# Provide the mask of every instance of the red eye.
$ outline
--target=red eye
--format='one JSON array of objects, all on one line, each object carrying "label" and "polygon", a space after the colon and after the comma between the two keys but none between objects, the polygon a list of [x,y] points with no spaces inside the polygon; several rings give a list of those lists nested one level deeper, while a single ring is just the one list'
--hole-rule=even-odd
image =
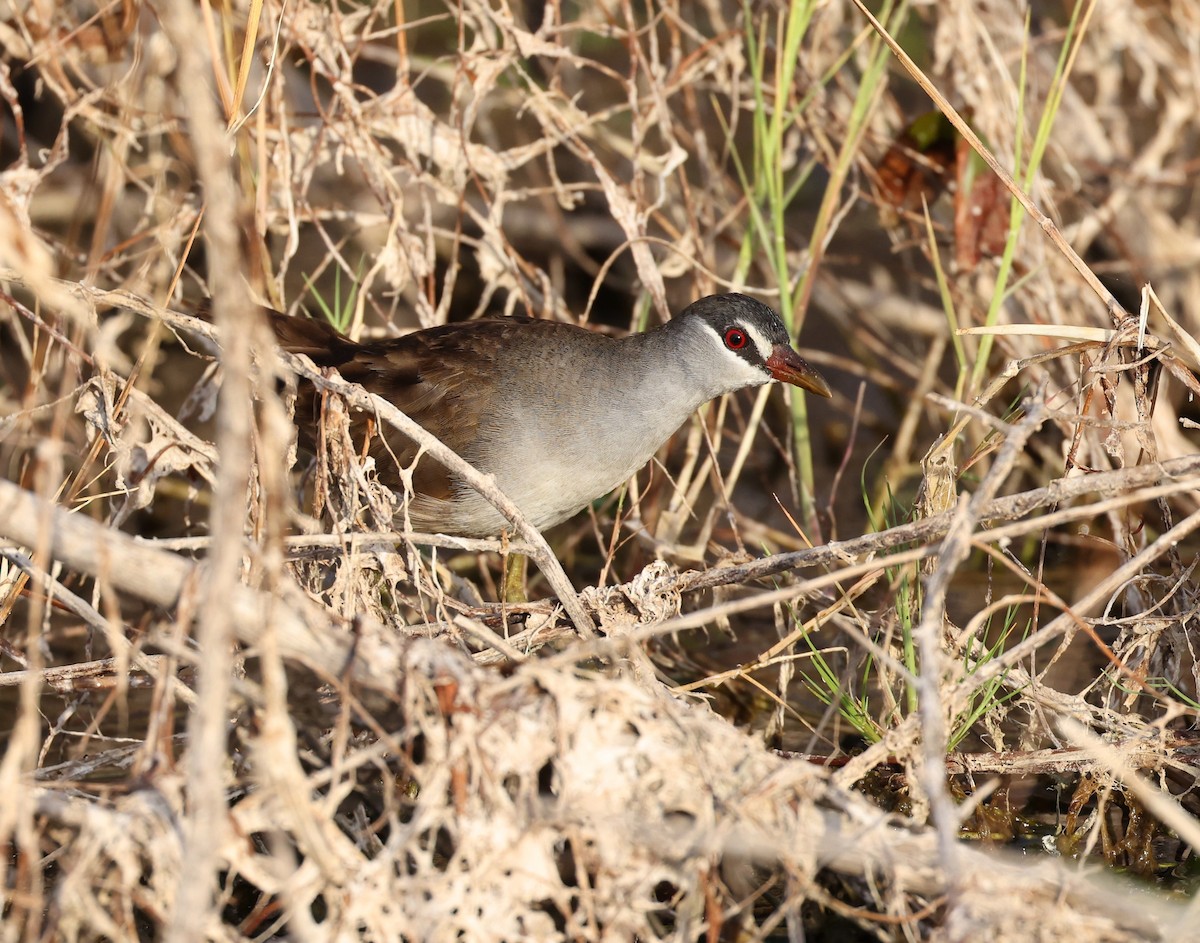
[{"label": "red eye", "polygon": [[747,336],[745,332],[739,328],[735,327],[727,328],[724,335],[724,341],[727,347],[732,350],[739,350],[745,347],[747,343]]}]

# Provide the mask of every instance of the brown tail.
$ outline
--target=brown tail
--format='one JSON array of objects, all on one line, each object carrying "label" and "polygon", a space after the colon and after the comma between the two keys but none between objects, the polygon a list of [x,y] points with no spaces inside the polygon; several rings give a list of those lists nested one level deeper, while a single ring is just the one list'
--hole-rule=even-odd
[{"label": "brown tail", "polygon": [[[260,306],[260,310],[266,317],[280,347],[288,352],[309,356],[317,366],[338,366],[351,357],[358,346],[325,321],[299,316],[291,317],[270,308]],[[211,299],[204,298],[194,308],[195,316],[208,321],[212,321]]]}]

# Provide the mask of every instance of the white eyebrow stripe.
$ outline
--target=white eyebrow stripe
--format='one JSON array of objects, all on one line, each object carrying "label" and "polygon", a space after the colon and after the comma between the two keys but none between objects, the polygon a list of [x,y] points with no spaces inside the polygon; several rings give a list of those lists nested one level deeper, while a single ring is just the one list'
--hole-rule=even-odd
[{"label": "white eyebrow stripe", "polygon": [[749,323],[745,323],[740,325],[747,333],[753,341],[759,353],[762,360],[765,361],[771,356],[774,346],[770,339],[755,326]]}]

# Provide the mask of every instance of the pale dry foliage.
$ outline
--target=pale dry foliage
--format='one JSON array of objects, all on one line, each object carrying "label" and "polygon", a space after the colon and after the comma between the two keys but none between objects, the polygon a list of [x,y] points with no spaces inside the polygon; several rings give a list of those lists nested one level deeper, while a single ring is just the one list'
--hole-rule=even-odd
[{"label": "pale dry foliage", "polygon": [[[10,0],[1,6],[0,277],[0,659],[6,738],[0,774],[4,893],[0,940],[295,939],[428,940],[790,938],[1061,940],[1189,939],[1199,921],[1186,907],[1090,875],[1099,856],[1122,865],[1153,847],[1187,867],[1200,838],[1194,783],[1196,540],[1200,468],[1189,418],[1200,314],[1200,216],[1193,179],[1200,154],[1200,9],[1190,1],[1082,4],[1082,30],[1038,174],[1014,174],[1063,235],[1058,245],[1025,223],[995,322],[1037,327],[997,337],[990,359],[979,335],[951,336],[919,200],[877,211],[878,164],[925,101],[849,0],[815,4],[790,87],[771,83],[790,10],[776,3],[316,3],[66,2]],[[708,292],[747,287],[786,311],[838,391],[832,406],[811,405],[816,509],[798,501],[805,463],[763,398],[719,404],[682,433],[667,462],[556,545],[563,560],[602,558],[569,571],[581,597],[498,608],[493,543],[444,540],[433,556],[390,532],[403,498],[380,488],[349,435],[344,402],[331,395],[321,461],[298,499],[287,402],[294,372],[253,329],[246,300],[313,309],[309,284],[327,298],[357,283],[345,330],[368,337],[478,314],[515,312],[636,327]],[[952,1],[913,5],[898,36],[1006,167],[1027,156],[1065,38],[1069,7],[1013,4]],[[775,667],[775,693],[787,694],[807,632],[849,694],[871,693],[880,740],[829,768],[770,751],[694,695]],[[957,841],[995,773],[1017,778],[1055,772],[1077,776],[1065,858],[1015,859]],[[738,623],[755,609],[771,613],[780,639],[752,664],[671,688],[644,652],[647,643]],[[951,247],[953,198],[929,192],[931,224],[958,326],[985,323],[999,261]],[[768,729],[829,757],[849,728],[837,712],[785,711],[781,697]],[[775,225],[756,181],[772,167],[811,176],[779,219],[787,283],[767,264]],[[1013,579],[946,613],[952,579],[978,550]],[[920,521],[866,536],[861,504],[914,493],[924,473]],[[988,615],[1035,604],[1039,630],[988,658]],[[1143,283],[1154,285],[1145,346],[1121,306],[1099,300],[1080,267],[1135,309]],[[784,458],[793,482],[779,496],[801,525],[785,524],[762,488],[769,456]],[[947,741],[990,681],[1003,699],[974,719],[970,753]],[[785,115],[771,160],[753,161],[756,114]],[[895,776],[904,800],[887,814],[852,787]],[[170,312],[212,293],[221,367],[212,327]],[[909,614],[918,676],[907,674],[899,626]],[[1070,576],[1053,584],[1042,564],[1063,546]],[[547,581],[568,579],[545,553],[537,562]],[[767,78],[755,87],[755,51],[766,43]],[[946,788],[947,765],[968,799],[956,806]],[[921,606],[899,600],[921,574]]]}]

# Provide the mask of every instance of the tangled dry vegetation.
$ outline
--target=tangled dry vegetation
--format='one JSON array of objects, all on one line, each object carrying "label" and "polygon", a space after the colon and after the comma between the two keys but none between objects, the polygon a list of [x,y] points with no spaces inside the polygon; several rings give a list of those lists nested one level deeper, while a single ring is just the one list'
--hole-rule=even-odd
[{"label": "tangled dry vegetation", "polygon": [[[244,2],[13,0],[0,20],[0,279],[0,475],[1,939],[609,940],[634,939],[1178,940],[1195,938],[1197,619],[1196,331],[1199,321],[1200,8],[1186,1],[990,4],[969,0],[875,6],[893,50],[853,0],[795,3]],[[746,286],[782,310],[837,391],[832,405],[736,398],[707,409],[631,487],[532,548],[531,603],[500,605],[504,545],[391,534],[397,504],[344,431],[351,408],[386,409],[260,339],[249,299],[293,311],[325,307],[350,335],[374,336],[481,314],[524,312],[627,331],[712,291]],[[321,461],[296,455],[287,401],[297,372],[330,389]],[[1007,185],[970,155],[967,124],[1011,177]],[[931,93],[967,120],[958,133],[929,116]],[[211,294],[215,327],[185,313]]]}]

